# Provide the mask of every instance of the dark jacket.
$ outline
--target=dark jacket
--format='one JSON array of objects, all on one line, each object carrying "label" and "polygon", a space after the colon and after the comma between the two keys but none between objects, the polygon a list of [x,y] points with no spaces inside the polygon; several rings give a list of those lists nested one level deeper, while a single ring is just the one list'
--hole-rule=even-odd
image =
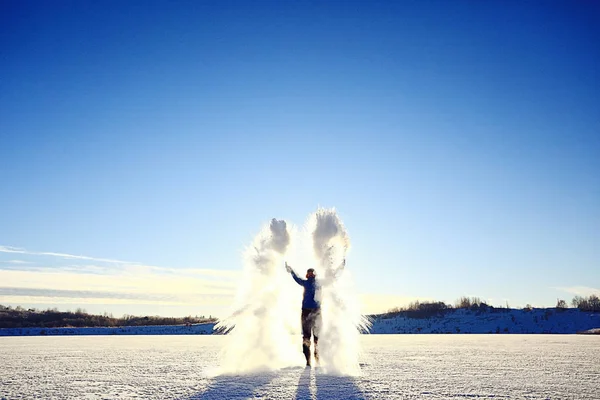
[{"label": "dark jacket", "polygon": [[317,293],[320,289],[319,285],[314,276],[307,279],[303,279],[297,276],[293,270],[291,273],[294,280],[300,285],[304,287],[304,291],[302,304],[302,308],[315,309],[321,308],[320,301],[316,299]]}]

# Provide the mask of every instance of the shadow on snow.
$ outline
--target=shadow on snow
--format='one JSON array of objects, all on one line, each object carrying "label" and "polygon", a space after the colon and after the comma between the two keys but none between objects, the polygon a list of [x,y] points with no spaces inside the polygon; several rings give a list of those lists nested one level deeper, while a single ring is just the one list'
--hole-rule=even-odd
[{"label": "shadow on snow", "polygon": [[[298,381],[297,389],[295,399],[298,400],[310,400],[315,398],[319,400],[345,399],[354,400],[367,400],[363,393],[358,387],[352,377],[321,374],[307,367],[302,373]],[[314,397],[311,391],[311,375],[315,377],[314,393]]]},{"label": "shadow on snow", "polygon": [[[268,385],[277,377],[277,373],[268,373],[245,375],[224,375],[216,377],[203,392],[194,394],[179,400],[206,400],[264,398],[270,398],[269,392],[272,388]],[[305,368],[299,376],[294,400],[328,400],[337,399],[364,400],[368,399],[358,387],[353,377],[321,374],[318,369]]]},{"label": "shadow on snow", "polygon": [[274,374],[258,374],[256,375],[224,375],[216,377],[209,385],[205,391],[185,398],[185,400],[205,400],[238,399],[245,399],[257,397],[266,397],[261,395],[264,387],[268,385],[274,378]]}]

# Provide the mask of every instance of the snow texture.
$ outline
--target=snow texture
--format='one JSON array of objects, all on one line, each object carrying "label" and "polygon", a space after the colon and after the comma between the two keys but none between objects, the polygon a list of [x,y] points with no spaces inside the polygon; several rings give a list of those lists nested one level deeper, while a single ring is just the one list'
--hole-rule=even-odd
[{"label": "snow texture", "polygon": [[[359,356],[361,374],[353,377],[328,374],[319,368],[307,369],[300,366],[246,374],[215,375],[221,366],[220,350],[225,344],[227,336],[214,335],[210,336],[80,336],[58,337],[5,337],[0,340],[0,400],[30,399],[169,399],[188,400],[211,399],[463,399],[564,399],[597,400],[600,389],[600,342],[595,335],[362,335],[360,339],[363,351]],[[295,353],[300,365],[303,357],[299,347]]]}]

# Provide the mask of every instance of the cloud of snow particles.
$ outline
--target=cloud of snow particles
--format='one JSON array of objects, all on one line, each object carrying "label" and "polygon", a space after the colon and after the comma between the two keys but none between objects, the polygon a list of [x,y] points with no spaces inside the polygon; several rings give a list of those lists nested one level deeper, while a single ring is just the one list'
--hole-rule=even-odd
[{"label": "cloud of snow particles", "polygon": [[343,375],[355,375],[359,373],[360,331],[368,329],[368,320],[360,313],[359,298],[350,273],[342,264],[351,245],[345,227],[334,209],[319,209],[309,217],[304,230],[299,232],[284,221],[274,219],[262,229],[245,252],[243,272],[231,316],[219,322],[217,329],[229,332],[223,352],[221,373],[248,373],[304,365],[300,319],[302,290],[285,270],[285,261],[289,262],[299,276],[303,276],[306,269],[314,267],[320,287],[316,295],[322,306],[322,323],[318,346],[320,358],[319,366],[325,373]]},{"label": "cloud of snow particles", "polygon": [[243,271],[231,316],[219,322],[216,328],[229,332],[226,339],[227,344],[224,349],[221,369],[223,373],[244,373],[276,369],[294,364],[294,348],[291,335],[292,325],[290,318],[291,302],[284,289],[287,278],[284,266],[284,256],[290,243],[290,233],[286,221],[273,219],[268,226],[264,227],[245,251]]},{"label": "cloud of snow particles", "polygon": [[358,360],[360,352],[360,332],[368,330],[369,325],[368,320],[363,316],[360,310],[360,301],[350,272],[343,264],[350,246],[349,236],[342,222],[334,209],[318,209],[309,219],[306,230],[311,233],[317,276],[321,276],[322,288],[321,293],[322,314],[323,324],[319,339],[320,364],[327,373],[345,375],[356,375],[360,372]]}]

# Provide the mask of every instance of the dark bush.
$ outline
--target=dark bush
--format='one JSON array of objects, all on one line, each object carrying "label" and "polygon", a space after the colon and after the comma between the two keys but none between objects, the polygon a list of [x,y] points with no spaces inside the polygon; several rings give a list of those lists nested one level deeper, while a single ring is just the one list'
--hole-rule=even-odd
[{"label": "dark bush", "polygon": [[409,318],[426,318],[434,315],[441,314],[453,308],[443,302],[424,302],[416,301],[411,303],[406,307],[397,307],[390,309],[387,313],[377,316],[380,318],[384,319],[402,315]]},{"label": "dark bush", "polygon": [[466,309],[479,310],[483,304],[486,308],[489,306],[478,297],[470,297],[463,296],[455,301],[455,308],[460,309]]},{"label": "dark bush", "polygon": [[596,295],[593,294],[588,297],[575,296],[572,301],[572,305],[582,311],[591,311],[595,312],[600,311],[600,298]]},{"label": "dark bush", "polygon": [[562,310],[567,309],[567,305],[565,300],[559,299],[557,299],[556,309],[558,310]]},{"label": "dark bush", "polygon": [[60,312],[56,308],[43,311],[32,309],[26,310],[21,307],[17,307],[14,309],[0,305],[0,328],[19,328],[42,327],[46,328],[59,327],[103,327],[126,326],[157,325],[178,325],[211,322],[215,321],[213,317],[195,316],[196,317],[189,316],[182,318],[151,316],[142,317],[127,315],[121,318],[114,318],[108,314],[100,315],[87,314],[85,310],[79,309],[75,312]]}]

